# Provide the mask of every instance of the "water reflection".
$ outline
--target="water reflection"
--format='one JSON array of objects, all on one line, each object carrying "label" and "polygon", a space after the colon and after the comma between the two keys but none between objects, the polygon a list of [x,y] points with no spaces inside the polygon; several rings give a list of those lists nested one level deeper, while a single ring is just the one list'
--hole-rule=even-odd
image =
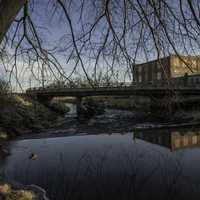
[{"label": "water reflection", "polygon": [[199,129],[194,130],[188,129],[166,129],[158,130],[138,131],[134,131],[134,139],[138,138],[139,139],[147,141],[151,143],[160,145],[168,148],[172,151],[173,151],[186,148],[200,147],[200,133]]},{"label": "water reflection", "polygon": [[[133,141],[133,133],[122,134],[114,134],[110,135],[106,134],[64,137],[35,139],[27,139],[10,142],[11,154],[7,159],[5,163],[0,163],[2,170],[2,175],[7,179],[16,181],[27,185],[32,184],[36,184],[47,190],[48,195],[51,200],[80,199],[113,199],[117,200],[150,199],[178,199],[182,200],[195,199],[199,200],[200,196],[200,174],[199,170],[200,166],[200,149],[194,148],[190,151],[177,151],[172,154],[169,150],[160,146],[165,146],[171,149],[173,138],[177,139],[188,134],[175,130],[171,131],[167,130],[163,130],[160,132],[139,132],[134,134],[135,141]],[[190,140],[194,143],[198,144],[198,135],[196,139],[188,139],[187,143],[185,138],[175,147],[180,149],[182,142],[185,146],[190,144]],[[35,160],[29,159],[31,153],[36,153],[39,157]],[[188,135],[195,136],[198,134],[191,131]],[[150,142],[142,142],[143,139]],[[155,145],[151,143],[161,144]]]}]

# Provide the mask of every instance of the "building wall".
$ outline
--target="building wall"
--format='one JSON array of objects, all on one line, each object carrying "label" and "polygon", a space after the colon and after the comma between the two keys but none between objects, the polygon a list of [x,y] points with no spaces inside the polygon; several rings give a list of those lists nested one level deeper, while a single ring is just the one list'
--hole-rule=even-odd
[{"label": "building wall", "polygon": [[[186,73],[189,75],[197,74],[200,73],[200,57],[198,56],[181,56],[181,60],[178,56],[174,55],[171,55],[170,57],[171,73],[172,77],[177,77],[184,76],[185,72]],[[189,69],[190,67],[192,70],[192,71]]]},{"label": "building wall", "polygon": [[142,132],[138,131],[140,132],[135,131],[134,134],[134,138],[141,139],[151,143],[160,145],[168,148],[171,149],[171,132],[168,130],[162,130],[160,131],[156,130],[158,131],[147,131]]},{"label": "building wall", "polygon": [[171,135],[171,149],[174,150],[190,147],[192,147],[199,146],[200,144],[200,134],[197,130],[197,132],[187,132],[187,134],[180,134],[179,132],[175,133],[177,132],[172,132]]},{"label": "building wall", "polygon": [[[146,63],[134,65],[134,81],[138,83],[143,82],[141,83],[156,81],[165,80],[170,78],[174,78],[183,77],[186,73],[189,75],[199,74],[200,72],[200,57],[194,56],[181,56],[181,58],[175,55],[173,55],[157,60],[151,61]],[[188,68],[191,67],[192,71]]]},{"label": "building wall", "polygon": [[134,78],[135,82],[141,82],[145,83],[146,82],[150,82],[160,80],[165,80],[165,79],[170,77],[170,57],[166,57],[159,60],[156,60],[141,64],[134,65]]}]

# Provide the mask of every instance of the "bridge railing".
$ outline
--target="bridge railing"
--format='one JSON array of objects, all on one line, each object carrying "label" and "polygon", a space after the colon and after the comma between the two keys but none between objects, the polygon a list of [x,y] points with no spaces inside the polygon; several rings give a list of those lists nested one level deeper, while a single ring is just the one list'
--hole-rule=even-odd
[{"label": "bridge railing", "polygon": [[69,90],[70,91],[83,91],[88,90],[86,91],[104,90],[108,90],[112,89],[113,90],[117,90],[136,89],[152,89],[161,88],[172,89],[172,90],[175,88],[200,88],[200,75],[198,76],[191,76],[174,78],[169,80],[151,81],[138,83],[134,82],[128,85],[124,84],[113,86],[113,85],[108,86],[94,87],[69,87],[65,86],[53,87],[38,87],[30,88],[26,90],[26,93],[43,92],[65,91]]}]

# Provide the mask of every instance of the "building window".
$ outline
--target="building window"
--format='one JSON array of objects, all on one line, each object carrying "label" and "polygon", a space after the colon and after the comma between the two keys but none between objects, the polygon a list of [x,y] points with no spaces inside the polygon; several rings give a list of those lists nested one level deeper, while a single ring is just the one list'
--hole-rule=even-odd
[{"label": "building window", "polygon": [[188,138],[189,137],[185,136],[183,138],[183,145],[186,146],[188,145]]},{"label": "building window", "polygon": [[176,138],[178,139],[175,139],[175,148],[179,148],[180,146],[180,139]]},{"label": "building window", "polygon": [[145,75],[145,81],[148,81],[148,68],[146,68]]},{"label": "building window", "polygon": [[162,73],[161,72],[157,72],[157,80],[161,80],[162,76]]},{"label": "building window", "polygon": [[160,63],[158,63],[157,65],[157,69],[159,72],[162,68]]},{"label": "building window", "polygon": [[142,82],[142,67],[139,67],[138,70],[138,82]]},{"label": "building window", "polygon": [[141,82],[142,82],[142,78],[141,74],[139,74],[139,77],[138,81]]},{"label": "building window", "polygon": [[197,65],[196,60],[191,60],[191,64],[193,69],[197,70]]},{"label": "building window", "polygon": [[197,144],[197,136],[192,136],[192,144]]},{"label": "building window", "polygon": [[161,144],[162,144],[162,137],[158,137],[158,143]]}]

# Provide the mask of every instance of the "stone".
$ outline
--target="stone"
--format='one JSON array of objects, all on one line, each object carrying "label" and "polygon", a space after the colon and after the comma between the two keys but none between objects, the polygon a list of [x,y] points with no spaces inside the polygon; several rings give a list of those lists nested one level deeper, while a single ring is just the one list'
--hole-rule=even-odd
[{"label": "stone", "polygon": [[38,157],[38,155],[34,153],[32,153],[29,157],[29,159],[34,160],[36,160]]}]

